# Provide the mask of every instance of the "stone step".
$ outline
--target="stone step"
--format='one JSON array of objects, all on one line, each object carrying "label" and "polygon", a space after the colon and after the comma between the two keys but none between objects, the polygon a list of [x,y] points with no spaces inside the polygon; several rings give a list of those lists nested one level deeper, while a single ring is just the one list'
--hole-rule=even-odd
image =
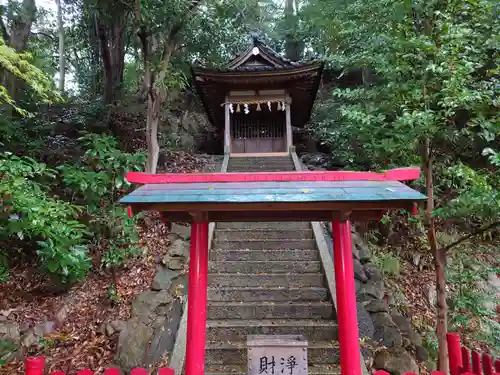
[{"label": "stone step", "polygon": [[302,320],[298,319],[294,320],[284,319],[282,320],[211,320],[207,321],[207,341],[222,341],[226,340],[233,341],[246,341],[248,335],[302,335],[309,340],[319,341],[338,340],[337,326],[333,321],[321,320]]},{"label": "stone step", "polygon": [[246,161],[236,162],[229,162],[228,166],[228,170],[236,167],[245,168],[243,167],[250,168],[262,169],[271,168],[283,167],[286,168],[293,168],[294,166],[293,162],[284,160],[277,161],[270,163],[258,161],[250,161]]},{"label": "stone step", "polygon": [[258,261],[289,261],[293,260],[298,261],[315,261],[320,259],[318,250],[210,250],[209,257],[211,261],[251,261],[249,260]]},{"label": "stone step", "polygon": [[208,280],[209,286],[225,286],[236,287],[240,286],[249,287],[270,287],[320,287],[324,286],[324,277],[321,273],[301,274],[245,274],[229,273],[225,274],[213,273],[208,275]]},{"label": "stone step", "polygon": [[316,249],[316,243],[314,239],[302,240],[287,240],[289,239],[281,240],[244,240],[222,241],[216,239],[214,243],[214,249],[236,249],[234,250],[243,249],[258,250],[281,249]]},{"label": "stone step", "polygon": [[244,164],[249,164],[253,165],[257,164],[262,165],[273,165],[279,163],[288,163],[293,164],[293,160],[292,159],[288,157],[274,158],[260,158],[249,157],[245,158],[233,158],[229,160],[229,164],[237,164],[235,165]]},{"label": "stone step", "polygon": [[240,158],[231,158],[229,159],[229,163],[257,163],[268,164],[288,162],[290,163],[294,162],[290,156],[279,156],[275,157],[271,156],[265,156],[261,157],[255,156],[248,156],[250,157]]},{"label": "stone step", "polygon": [[217,231],[223,229],[231,229],[262,230],[260,229],[269,230],[292,230],[311,229],[310,222],[221,222],[217,224]]},{"label": "stone step", "polygon": [[321,262],[317,261],[265,261],[210,261],[208,266],[210,273],[242,273],[246,274],[255,273],[295,273],[297,274],[321,272]]},{"label": "stone step", "polygon": [[215,238],[221,241],[244,240],[250,239],[259,240],[265,240],[286,239],[290,240],[313,239],[314,237],[312,229],[302,229],[296,230],[285,229],[281,230],[271,229],[239,229],[235,230],[229,229],[218,229],[215,233]]},{"label": "stone step", "polygon": [[295,168],[291,166],[279,166],[271,167],[267,166],[263,167],[247,166],[231,166],[228,168],[228,172],[234,172],[232,173],[239,172],[284,172],[282,171],[290,172],[295,171]]},{"label": "stone step", "polygon": [[251,166],[232,166],[228,168],[228,172],[234,173],[257,172],[295,172],[294,168],[290,166],[271,166],[273,167],[267,166],[263,167]]},{"label": "stone step", "polygon": [[294,302],[290,303],[284,302],[267,302],[263,301],[251,302],[229,302],[209,301],[207,309],[207,319],[330,319],[333,315],[333,306],[328,302]]},{"label": "stone step", "polygon": [[208,287],[208,301],[244,301],[248,302],[253,301],[322,301],[327,300],[328,296],[327,288],[321,287],[284,288],[276,287],[215,287],[217,288]]},{"label": "stone step", "polygon": [[[243,365],[209,365],[205,367],[205,375],[247,375],[248,371],[247,364]],[[341,375],[340,366],[335,364],[309,364],[308,374],[313,375]]]},{"label": "stone step", "polygon": [[[211,342],[207,344],[206,359],[205,363],[208,365],[240,365],[244,366],[247,362],[247,353],[246,342]],[[339,355],[338,342],[334,341],[316,341],[308,343],[308,360],[309,364],[339,364]]]}]

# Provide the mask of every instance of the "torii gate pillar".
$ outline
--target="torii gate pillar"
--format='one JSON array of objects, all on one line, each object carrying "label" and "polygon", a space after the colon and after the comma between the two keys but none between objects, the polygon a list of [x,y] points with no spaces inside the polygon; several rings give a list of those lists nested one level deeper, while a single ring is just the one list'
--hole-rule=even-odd
[{"label": "torii gate pillar", "polygon": [[186,354],[185,371],[186,375],[204,375],[206,328],[207,302],[208,253],[208,223],[205,217],[195,217],[191,225],[190,255],[189,270],[188,299],[188,308],[186,342]]},{"label": "torii gate pillar", "polygon": [[339,338],[341,370],[342,375],[361,375],[359,334],[358,327],[354,276],[352,252],[352,244],[351,225],[349,220],[332,222],[334,257],[337,305],[337,316],[339,331]]}]

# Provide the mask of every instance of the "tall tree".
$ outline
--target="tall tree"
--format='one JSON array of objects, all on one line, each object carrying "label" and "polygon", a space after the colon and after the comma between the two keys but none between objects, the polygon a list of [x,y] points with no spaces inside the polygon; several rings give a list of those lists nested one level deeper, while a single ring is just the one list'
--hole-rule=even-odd
[{"label": "tall tree", "polygon": [[65,60],[65,36],[63,18],[63,11],[62,7],[61,0],[55,0],[57,9],[58,39],[59,37],[59,86],[58,84],[59,91],[64,92],[65,86],[65,71],[66,67]]},{"label": "tall tree", "polygon": [[133,5],[132,1],[127,2],[115,1],[98,1],[97,5],[96,22],[97,35],[98,35],[103,66],[104,100],[105,104],[112,104],[121,99],[123,88],[123,76],[125,64],[125,33],[126,23]]},{"label": "tall tree", "polygon": [[172,2],[173,7],[167,10],[171,15],[160,23],[157,16],[165,16],[164,4],[156,4],[158,8],[151,8],[142,6],[137,1],[135,14],[139,27],[138,35],[142,44],[142,52],[145,71],[145,84],[147,91],[147,121],[146,136],[148,147],[148,154],[146,166],[146,171],[152,173],[156,172],[160,148],[158,142],[158,130],[161,108],[166,99],[168,86],[174,84],[175,79],[170,73],[170,67],[171,59],[178,45],[180,34],[188,20],[193,17],[202,0],[192,0],[190,1]]},{"label": "tall tree", "polygon": [[299,19],[297,15],[297,0],[286,0],[285,13],[285,49],[287,58],[293,61],[297,61],[301,58],[303,50],[303,44],[298,38],[297,32],[299,28],[298,23]]}]

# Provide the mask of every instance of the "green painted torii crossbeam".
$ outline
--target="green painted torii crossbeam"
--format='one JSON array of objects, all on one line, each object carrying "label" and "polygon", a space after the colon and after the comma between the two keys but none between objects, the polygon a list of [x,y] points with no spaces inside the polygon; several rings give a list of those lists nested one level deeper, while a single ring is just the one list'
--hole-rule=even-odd
[{"label": "green painted torii crossbeam", "polygon": [[333,230],[335,272],[341,370],[343,375],[361,375],[357,316],[351,312],[356,311],[356,303],[350,220],[372,220],[383,215],[387,210],[398,209],[413,210],[415,206],[425,200],[425,196],[398,181],[418,178],[419,170],[404,170],[381,173],[378,178],[364,172],[331,172],[327,174],[320,172],[294,172],[292,181],[285,180],[290,173],[246,173],[250,181],[261,180],[265,182],[232,182],[231,173],[202,174],[204,182],[200,182],[200,174],[156,174],[135,173],[128,176],[129,181],[144,185],[121,199],[120,203],[128,205],[133,213],[141,211],[159,211],[167,221],[191,221],[191,229],[188,298],[188,309],[185,375],[204,375],[206,329],[208,257],[208,223],[234,221],[331,221]]}]

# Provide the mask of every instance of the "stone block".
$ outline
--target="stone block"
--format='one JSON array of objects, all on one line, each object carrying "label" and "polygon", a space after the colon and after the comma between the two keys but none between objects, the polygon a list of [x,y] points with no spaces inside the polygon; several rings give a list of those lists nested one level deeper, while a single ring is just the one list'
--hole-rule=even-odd
[{"label": "stone block", "polygon": [[288,373],[294,375],[308,375],[308,360],[307,351],[308,343],[303,336],[297,335],[252,335],[247,338],[248,356],[248,375],[259,375],[263,373]]}]

